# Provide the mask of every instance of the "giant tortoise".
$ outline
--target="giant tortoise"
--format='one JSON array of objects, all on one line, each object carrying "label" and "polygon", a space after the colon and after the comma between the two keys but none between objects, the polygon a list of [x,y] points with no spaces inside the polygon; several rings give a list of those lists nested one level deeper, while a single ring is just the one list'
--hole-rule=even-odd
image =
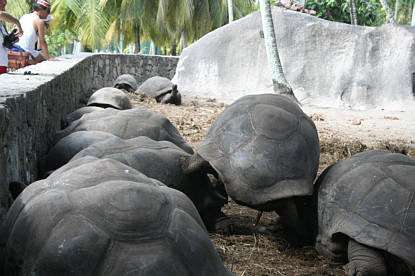
[{"label": "giant tortoise", "polygon": [[223,228],[223,215],[220,208],[227,203],[227,199],[214,189],[208,176],[200,172],[194,172],[189,174],[185,174],[181,165],[181,158],[191,156],[186,152],[171,142],[165,141],[156,141],[144,136],[138,137],[126,140],[116,137],[108,139],[92,144],[75,155],[71,160],[71,162],[85,156],[93,156],[99,158],[109,158],[114,159],[132,167],[150,177],[158,180],[170,187],[181,191],[187,195],[193,202],[198,210],[207,228],[211,231]]},{"label": "giant tortoise", "polygon": [[65,164],[76,154],[82,150],[95,143],[109,138],[116,137],[116,136],[110,133],[101,131],[93,131],[80,131],[74,132],[66,136],[61,139],[50,149],[48,153],[45,157],[41,159],[39,166],[39,172],[40,176],[45,177],[51,172],[57,169]]},{"label": "giant tortoise", "polygon": [[113,87],[118,88],[116,89],[124,90],[128,92],[134,93],[137,89],[137,84],[136,80],[134,76],[130,74],[123,74],[119,76],[118,76],[114,83]]},{"label": "giant tortoise", "polygon": [[162,103],[169,103],[177,105],[181,105],[181,95],[177,89],[177,85],[173,84],[168,78],[157,76],[148,79],[143,83],[139,87],[136,92],[138,94],[144,94],[150,97],[155,98],[157,102]]},{"label": "giant tortoise", "polygon": [[311,236],[305,230],[304,222],[299,219],[296,205],[302,196],[310,196],[313,191],[313,181],[316,175],[319,164],[319,143],[318,136],[314,123],[301,109],[298,105],[285,96],[274,94],[261,94],[244,96],[226,108],[214,122],[210,128],[204,140],[195,153],[190,159],[184,160],[183,165],[186,169],[191,171],[195,170],[214,171],[224,185],[227,193],[237,203],[262,211],[268,211],[275,210],[279,215],[284,226],[289,229],[288,233],[297,234],[296,240],[300,242],[310,240]]},{"label": "giant tortoise", "polygon": [[101,111],[97,111],[83,115],[79,120],[75,121],[66,128],[56,133],[55,137],[55,141],[58,141],[62,138],[76,131],[97,130],[111,133],[123,139],[128,139],[140,136],[146,136],[154,140],[163,141],[163,140],[172,142],[184,150],[189,153],[193,153],[192,149],[184,140],[178,131],[167,118],[162,115],[153,113],[141,108],[137,108],[125,110],[108,109],[108,108]]},{"label": "giant tortoise", "polygon": [[91,156],[71,162],[57,170],[46,179],[35,182],[28,186],[14,203],[8,213],[0,235],[0,274],[5,276],[18,275],[40,275],[44,276],[67,275],[82,276],[113,275],[167,275],[232,275],[223,265],[192,202],[181,192],[170,188],[158,181],[147,177],[134,169],[115,160],[107,159],[98,160]]},{"label": "giant tortoise", "polygon": [[105,108],[110,107],[115,108],[121,110],[130,109],[132,106],[130,101],[128,97],[124,92],[119,89],[112,87],[104,87],[94,92],[90,97],[87,103],[87,106],[96,106]]},{"label": "giant tortoise", "polygon": [[103,107],[93,106],[85,106],[80,108],[79,108],[72,112],[66,115],[64,119],[61,124],[62,129],[63,128],[67,127],[70,123],[79,119],[85,114],[104,109]]},{"label": "giant tortoise", "polygon": [[373,150],[354,155],[327,168],[318,179],[315,185],[317,201],[317,216],[318,228],[316,242],[316,248],[319,253],[337,261],[347,261],[346,270],[349,275],[415,275],[415,160],[405,155],[382,150]]}]

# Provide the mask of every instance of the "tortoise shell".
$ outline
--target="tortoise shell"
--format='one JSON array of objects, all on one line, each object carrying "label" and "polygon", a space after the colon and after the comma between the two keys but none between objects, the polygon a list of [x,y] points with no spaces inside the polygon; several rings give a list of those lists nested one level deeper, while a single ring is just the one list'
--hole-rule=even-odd
[{"label": "tortoise shell", "polygon": [[74,132],[80,131],[95,130],[111,133],[123,139],[128,139],[140,136],[146,136],[157,141],[170,141],[189,153],[193,153],[192,148],[187,144],[178,131],[167,118],[162,115],[153,113],[141,108],[137,108],[125,110],[107,109],[86,114],[78,120],[73,122],[66,128],[56,133],[55,138],[55,142],[66,136]]},{"label": "tortoise shell", "polygon": [[212,244],[204,226],[195,208],[189,199],[181,192],[170,188],[158,181],[147,177],[132,168],[112,159],[98,160],[92,157],[86,157],[69,163],[53,173],[46,179],[30,184],[15,201],[8,213],[0,237],[0,275],[18,275],[149,275],[232,275],[225,267]]},{"label": "tortoise shell", "polygon": [[118,76],[114,83],[113,87],[120,89],[123,89],[129,92],[133,92],[137,90],[137,82],[133,75],[129,74],[123,74],[119,76]]},{"label": "tortoise shell", "polygon": [[404,261],[412,271],[415,276],[415,160],[405,155],[382,150],[373,150],[356,154],[350,158],[339,162],[326,169],[319,178],[316,184],[318,223],[318,234],[316,240],[316,249],[321,254],[336,260],[344,260],[347,255],[347,241],[346,236],[364,245],[388,252]]},{"label": "tortoise shell", "polygon": [[179,190],[187,195],[195,205],[205,224],[209,230],[213,228],[214,221],[216,213],[221,207],[227,203],[227,198],[219,194],[213,187],[207,174],[199,173],[186,174],[182,169],[181,160],[184,157],[190,157],[190,154],[169,141],[156,141],[144,136],[138,137],[126,140],[116,137],[92,144],[75,155],[71,160],[71,162],[85,156],[93,156],[99,158],[110,158],[121,162],[141,172],[147,176],[158,180],[170,187]]},{"label": "tortoise shell", "polygon": [[155,76],[148,79],[141,84],[137,90],[137,94],[144,94],[148,96],[153,98],[157,98],[172,91],[172,88],[173,84],[168,78],[157,76]]},{"label": "tortoise shell", "polygon": [[101,131],[77,131],[79,132],[74,132],[69,135],[64,137],[57,142],[49,151],[45,158],[40,162],[40,175],[44,175],[46,173],[57,169],[65,164],[76,154],[82,150],[95,143],[116,136],[110,133]]},{"label": "tortoise shell", "polygon": [[131,102],[128,97],[124,92],[119,89],[111,87],[105,87],[98,90],[91,95],[88,101],[87,106],[95,106],[107,108],[105,107],[111,107],[122,110],[132,108]]},{"label": "tortoise shell", "polygon": [[67,127],[70,123],[79,119],[85,114],[100,110],[104,109],[102,107],[94,106],[86,106],[84,107],[78,108],[78,109],[65,116],[65,118],[63,121],[63,127]]},{"label": "tortoise shell", "polygon": [[238,203],[262,210],[271,210],[273,202],[279,199],[312,194],[313,190],[313,181],[316,175],[319,163],[319,154],[320,150],[318,136],[314,123],[301,109],[297,104],[284,96],[273,94],[261,94],[244,96],[226,108],[220,116],[215,120],[197,151],[218,173],[221,180],[224,184],[228,194]]}]

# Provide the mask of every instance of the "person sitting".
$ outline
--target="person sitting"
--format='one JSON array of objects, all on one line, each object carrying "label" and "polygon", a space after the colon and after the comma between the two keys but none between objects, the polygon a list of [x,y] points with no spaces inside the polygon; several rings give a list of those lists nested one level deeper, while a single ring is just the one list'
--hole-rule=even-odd
[{"label": "person sitting", "polygon": [[[33,4],[33,13],[23,15],[20,20],[20,23],[23,29],[24,34],[20,37],[19,42],[15,43],[14,46],[9,50],[16,52],[26,52],[30,54],[32,59],[30,63],[35,64],[41,62],[45,60],[56,60],[49,56],[48,46],[45,39],[45,27],[44,20],[47,19],[50,12],[51,4],[46,0],[37,0],[37,2]],[[36,50],[36,42],[41,49],[44,55],[40,55],[40,51]]]},{"label": "person sitting", "polygon": [[[6,47],[3,45],[4,39],[7,35],[8,35],[6,30],[2,23],[0,21],[0,74],[3,74],[7,72],[8,62],[8,56]],[[0,0],[0,20],[15,24],[17,28],[17,32],[15,34],[16,38],[21,36],[23,32],[21,27],[19,21],[8,13],[4,11],[7,3],[7,0]]]}]

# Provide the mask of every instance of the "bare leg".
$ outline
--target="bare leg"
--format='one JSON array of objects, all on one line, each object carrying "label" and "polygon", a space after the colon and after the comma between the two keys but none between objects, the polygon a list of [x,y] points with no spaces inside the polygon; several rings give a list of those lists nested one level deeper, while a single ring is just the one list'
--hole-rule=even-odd
[{"label": "bare leg", "polygon": [[356,242],[352,239],[350,239],[348,245],[348,255],[349,263],[345,267],[346,273],[350,276],[387,276],[387,269],[382,255],[379,251]]},{"label": "bare leg", "polygon": [[40,54],[35,58],[37,59],[33,60],[30,58],[29,60],[29,64],[33,65],[44,61],[45,60]]}]

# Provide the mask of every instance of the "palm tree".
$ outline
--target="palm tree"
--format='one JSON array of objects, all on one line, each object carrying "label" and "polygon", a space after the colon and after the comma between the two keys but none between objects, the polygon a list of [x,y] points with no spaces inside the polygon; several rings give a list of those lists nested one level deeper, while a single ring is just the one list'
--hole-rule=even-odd
[{"label": "palm tree", "polygon": [[414,3],[413,9],[411,22],[411,26],[415,26],[415,5]]},{"label": "palm tree", "polygon": [[121,37],[126,44],[134,44],[136,53],[140,52],[140,43],[142,39],[149,40],[158,41],[161,34],[158,38],[158,33],[156,30],[156,16],[158,7],[158,3],[153,0],[100,0],[100,6],[111,10],[113,15],[111,19],[111,26],[106,36],[106,42],[110,41],[115,38],[116,42],[120,43]]},{"label": "palm tree", "polygon": [[357,13],[356,6],[356,1],[354,0],[350,0],[350,8],[351,24],[354,25],[358,25]]},{"label": "palm tree", "polygon": [[229,22],[230,24],[233,20],[233,2],[232,0],[228,0],[227,5],[228,3],[228,8]]},{"label": "palm tree", "polygon": [[6,7],[6,11],[13,15],[14,17],[19,18],[26,13],[27,13],[30,11],[30,7],[26,2],[18,0],[9,0],[7,5]]},{"label": "palm tree", "polygon": [[400,0],[396,0],[395,5],[395,10],[394,17],[395,21],[398,21],[398,16],[400,4]]},{"label": "palm tree", "polygon": [[82,44],[94,49],[100,49],[103,43],[103,39],[110,28],[110,19],[111,17],[110,10],[104,8],[99,5],[99,0],[58,0],[54,3],[52,12],[56,15],[57,28],[62,30],[69,29],[80,35]]},{"label": "palm tree", "polygon": [[389,21],[393,24],[395,24],[396,23],[393,16],[391,9],[390,10],[389,6],[385,0],[380,0],[380,2],[384,9],[385,9],[386,15]]},{"label": "palm tree", "polygon": [[269,0],[260,0],[260,8],[266,49],[268,60],[269,65],[271,70],[273,86],[276,93],[288,96],[296,102],[299,103],[295,96],[291,87],[285,78],[279,56],[274,28],[272,17],[271,9]]},{"label": "palm tree", "polygon": [[[226,6],[229,0],[105,0],[56,0],[53,7],[58,29],[63,30],[68,29],[81,36],[82,44],[94,49],[100,49],[107,43],[112,41],[119,44],[123,43],[128,44],[134,43],[136,52],[140,51],[140,41],[154,41],[158,48],[167,48],[171,46],[174,48],[178,41],[181,41],[181,47],[185,47],[188,41],[192,42],[214,29],[227,23],[228,10]],[[237,19],[254,10],[254,0],[233,0],[233,14]]]}]

